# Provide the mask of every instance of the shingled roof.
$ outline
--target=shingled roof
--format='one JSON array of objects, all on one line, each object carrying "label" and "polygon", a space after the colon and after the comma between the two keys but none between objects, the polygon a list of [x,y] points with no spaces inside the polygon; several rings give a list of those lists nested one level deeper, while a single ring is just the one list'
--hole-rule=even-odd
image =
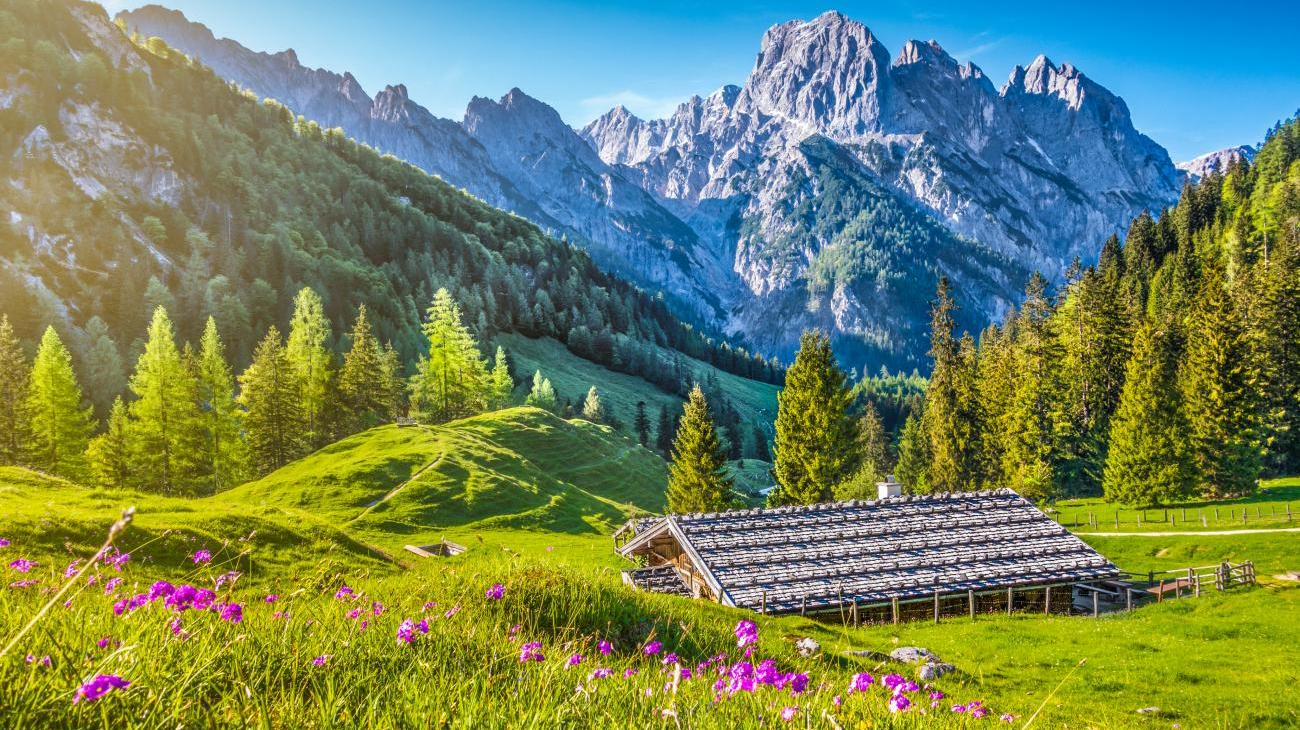
[{"label": "shingled roof", "polygon": [[763,604],[772,613],[838,608],[840,600],[873,603],[931,596],[936,589],[948,593],[1114,579],[1119,574],[1116,566],[1010,489],[985,492],[894,497],[877,500],[668,516],[637,528],[637,535],[618,549],[626,558],[649,553],[655,544],[669,539],[723,603],[758,610]]}]

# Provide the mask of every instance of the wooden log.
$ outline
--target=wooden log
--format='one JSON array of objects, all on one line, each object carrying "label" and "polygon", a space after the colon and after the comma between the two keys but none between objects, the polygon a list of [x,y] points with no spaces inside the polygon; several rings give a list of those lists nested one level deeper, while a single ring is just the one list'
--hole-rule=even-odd
[{"label": "wooden log", "polygon": [[891,600],[892,618],[893,624],[897,625],[899,622],[899,602],[897,597],[893,597]]},{"label": "wooden log", "polygon": [[968,589],[968,601],[969,615],[972,620],[974,620],[976,616],[976,612],[975,593],[973,589]]}]

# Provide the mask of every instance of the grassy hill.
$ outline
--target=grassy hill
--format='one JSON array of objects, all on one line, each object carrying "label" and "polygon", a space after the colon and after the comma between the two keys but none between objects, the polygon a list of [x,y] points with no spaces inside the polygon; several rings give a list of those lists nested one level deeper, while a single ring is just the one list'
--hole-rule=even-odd
[{"label": "grassy hill", "polygon": [[209,499],[229,504],[270,506],[325,519],[382,539],[426,533],[439,534],[447,528],[518,528],[565,533],[607,533],[635,511],[662,511],[667,472],[664,460],[608,428],[579,420],[567,421],[536,408],[518,407],[441,425],[403,428],[384,426],[350,437],[260,479]]},{"label": "grassy hill", "polygon": [[[539,369],[550,380],[560,395],[571,399],[579,404],[590,386],[596,385],[601,395],[603,405],[623,423],[626,431],[631,434],[636,402],[645,400],[653,426],[656,421],[659,409],[666,405],[678,413],[684,400],[678,395],[666,392],[643,378],[616,372],[575,355],[562,343],[550,338],[534,339],[515,334],[502,334],[495,340],[511,354],[518,372],[530,374]],[[728,373],[700,360],[681,356],[684,363],[701,383],[714,377],[733,403],[746,424],[760,423],[769,431],[777,410],[777,386]],[[665,358],[678,355],[660,348],[660,354]],[[521,393],[526,393],[527,383],[520,383]]]}]

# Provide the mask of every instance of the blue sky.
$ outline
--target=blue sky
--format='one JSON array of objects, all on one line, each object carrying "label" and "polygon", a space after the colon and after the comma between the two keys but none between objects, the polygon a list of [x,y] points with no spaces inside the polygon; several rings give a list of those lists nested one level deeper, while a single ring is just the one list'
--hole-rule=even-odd
[{"label": "blue sky", "polygon": [[[868,25],[894,54],[908,38],[935,39],[961,61],[972,60],[999,86],[1016,63],[1026,65],[1040,52],[1057,63],[1068,61],[1127,100],[1138,128],[1169,149],[1176,161],[1235,144],[1257,142],[1268,126],[1300,108],[1300,3],[1165,1],[996,3],[973,0],[912,3],[884,0],[853,2],[684,1],[583,3],[494,0],[449,3],[438,0],[167,0],[163,3],[256,50],[295,49],[304,64],[353,73],[371,94],[386,83],[406,83],[413,98],[440,116],[459,119],[472,95],[499,97],[515,85],[556,108],[567,122],[578,127],[619,102],[643,117],[663,116],[691,94],[706,94],[725,83],[744,83],[766,27],[792,18],[811,18],[832,7]],[[109,0],[110,11],[142,4],[134,0]]]}]

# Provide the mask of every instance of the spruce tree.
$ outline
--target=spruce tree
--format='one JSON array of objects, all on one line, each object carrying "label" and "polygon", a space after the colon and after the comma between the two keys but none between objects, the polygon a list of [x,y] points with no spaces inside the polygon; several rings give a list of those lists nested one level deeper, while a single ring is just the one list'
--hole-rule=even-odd
[{"label": "spruce tree", "polygon": [[186,431],[197,417],[197,405],[190,400],[194,391],[175,343],[171,321],[165,308],[157,307],[154,311],[144,349],[138,360],[129,385],[136,398],[129,406],[131,448],[135,465],[135,485],[148,490],[171,494],[182,491],[186,475],[185,462],[189,455],[185,453]]},{"label": "spruce tree", "polygon": [[936,300],[931,311],[931,357],[933,365],[926,397],[927,405],[921,425],[924,436],[928,441],[930,460],[928,477],[923,483],[928,489],[944,492],[968,491],[982,482],[982,448],[980,442],[982,426],[976,389],[976,365],[972,342],[959,343],[954,337],[956,307],[946,278],[940,278]]},{"label": "spruce tree", "polygon": [[898,452],[898,459],[894,469],[895,477],[910,494],[926,494],[932,491],[928,482],[930,457],[928,451],[929,442],[921,428],[922,413],[912,412],[905,421],[899,437]]},{"label": "spruce tree", "polygon": [[446,289],[439,289],[428,311],[428,318],[423,328],[429,347],[428,355],[420,359],[411,383],[412,407],[426,419],[439,423],[480,413],[486,408],[490,385],[486,366],[473,337],[462,321],[461,310]]},{"label": "spruce tree", "polygon": [[656,450],[666,458],[671,454],[672,445],[676,436],[675,431],[676,424],[671,415],[669,406],[665,405],[660,410],[655,444]]},{"label": "spruce tree", "polygon": [[634,418],[634,429],[637,435],[640,445],[644,447],[649,447],[651,426],[646,409],[646,405],[645,401],[638,401]]},{"label": "spruce tree", "polygon": [[759,425],[755,424],[752,431],[753,449],[753,458],[760,461],[771,462],[771,456],[768,444],[768,439],[767,435]]},{"label": "spruce tree", "polygon": [[407,389],[400,357],[391,342],[387,342],[384,347],[381,359],[381,373],[380,388],[385,397],[381,403],[384,410],[383,420],[388,421],[395,420],[405,409],[404,403]]},{"label": "spruce tree", "polygon": [[1241,316],[1227,291],[1222,271],[1211,265],[1202,286],[1200,299],[1189,324],[1186,355],[1181,375],[1182,390],[1189,429],[1191,453],[1202,495],[1208,498],[1236,497],[1255,493],[1261,469],[1261,457],[1258,439],[1258,402],[1256,392],[1257,375],[1252,347]]},{"label": "spruce tree", "polygon": [[778,411],[776,426],[774,474],[784,502],[807,504],[831,500],[835,486],[852,475],[858,462],[854,441],[854,428],[848,412],[852,396],[846,384],[846,376],[836,363],[829,339],[824,333],[810,331],[803,334],[795,361],[786,374],[785,387],[778,394]]},{"label": "spruce tree", "polygon": [[592,384],[584,399],[581,413],[582,418],[590,422],[599,424],[605,422],[605,412],[603,407],[596,387]]},{"label": "spruce tree", "polygon": [[1139,506],[1168,504],[1187,494],[1192,484],[1192,473],[1187,451],[1186,428],[1176,376],[1177,364],[1170,333],[1147,320],[1140,326],[1134,338],[1132,356],[1126,366],[1126,378],[1119,405],[1110,423],[1108,455],[1104,466],[1103,489],[1107,501]]},{"label": "spruce tree", "polygon": [[27,400],[30,372],[29,365],[7,315],[0,315],[0,465],[14,465],[23,463],[30,437],[29,428],[30,422],[27,411]]},{"label": "spruce tree", "polygon": [[1300,471],[1300,238],[1282,238],[1259,267],[1266,269],[1261,275],[1262,285],[1258,316],[1259,361],[1261,365],[1261,390],[1265,395],[1263,426],[1266,443],[1266,465],[1273,474],[1292,474]]},{"label": "spruce tree", "polygon": [[733,482],[727,472],[726,459],[703,392],[697,383],[686,402],[672,450],[667,491],[668,511],[675,513],[713,512],[725,509],[732,501]]},{"label": "spruce tree", "polygon": [[513,399],[514,382],[510,373],[509,361],[506,352],[503,347],[497,346],[490,378],[491,407],[498,410],[510,407]]},{"label": "spruce tree", "polygon": [[224,344],[220,337],[215,320],[209,316],[202,336],[196,370],[199,399],[202,407],[200,419],[203,447],[201,491],[208,493],[221,491],[241,483],[247,474],[247,451],[241,435],[241,413],[236,400],[234,375],[226,359]]},{"label": "spruce tree", "polygon": [[549,379],[544,378],[539,369],[534,375],[530,392],[526,397],[525,404],[531,406],[547,410],[553,413],[557,411],[558,401],[555,391]]},{"label": "spruce tree", "polygon": [[1016,380],[1008,411],[1004,415],[1004,451],[1002,470],[1008,486],[1027,498],[1034,500],[1048,499],[1059,494],[1062,488],[1061,474],[1064,391],[1058,368],[1061,357],[1061,349],[1050,317],[1052,309],[1047,294],[1046,278],[1035,272],[1026,288],[1026,297],[1017,320],[1014,361]]},{"label": "spruce tree", "polygon": [[308,449],[305,426],[306,422],[300,403],[301,386],[298,371],[289,360],[278,329],[272,326],[255,351],[252,363],[239,377],[240,387],[239,401],[246,411],[244,419],[246,437],[253,466],[259,474],[266,474],[305,454]]},{"label": "spruce tree", "polygon": [[325,315],[321,298],[313,289],[304,287],[295,297],[286,347],[286,355],[296,372],[301,389],[300,405],[306,429],[305,439],[314,448],[325,444],[329,437],[326,408],[330,398],[333,375],[333,357],[328,345],[331,334],[330,324]]},{"label": "spruce tree", "polygon": [[90,441],[87,451],[87,457],[92,480],[99,486],[112,489],[125,488],[131,484],[133,467],[130,449],[130,427],[127,407],[119,395],[114,401],[109,413],[105,430]]},{"label": "spruce tree", "polygon": [[108,325],[98,316],[93,316],[87,323],[85,336],[86,348],[82,358],[85,388],[89,399],[95,407],[97,416],[102,417],[106,416],[114,400],[126,390],[126,378],[123,362],[117,346],[109,334]]},{"label": "spruce tree", "polygon": [[84,475],[85,453],[92,429],[90,408],[82,406],[82,394],[72,367],[71,356],[52,326],[45,330],[33,362],[28,390],[26,408],[31,418],[30,465],[41,471],[70,479],[78,479]]},{"label": "spruce tree", "polygon": [[340,407],[343,412],[339,420],[344,433],[351,434],[373,427],[389,419],[389,402],[391,395],[386,391],[383,350],[372,332],[364,303],[359,308],[350,336],[352,346],[344,356],[338,379],[338,388]]}]

